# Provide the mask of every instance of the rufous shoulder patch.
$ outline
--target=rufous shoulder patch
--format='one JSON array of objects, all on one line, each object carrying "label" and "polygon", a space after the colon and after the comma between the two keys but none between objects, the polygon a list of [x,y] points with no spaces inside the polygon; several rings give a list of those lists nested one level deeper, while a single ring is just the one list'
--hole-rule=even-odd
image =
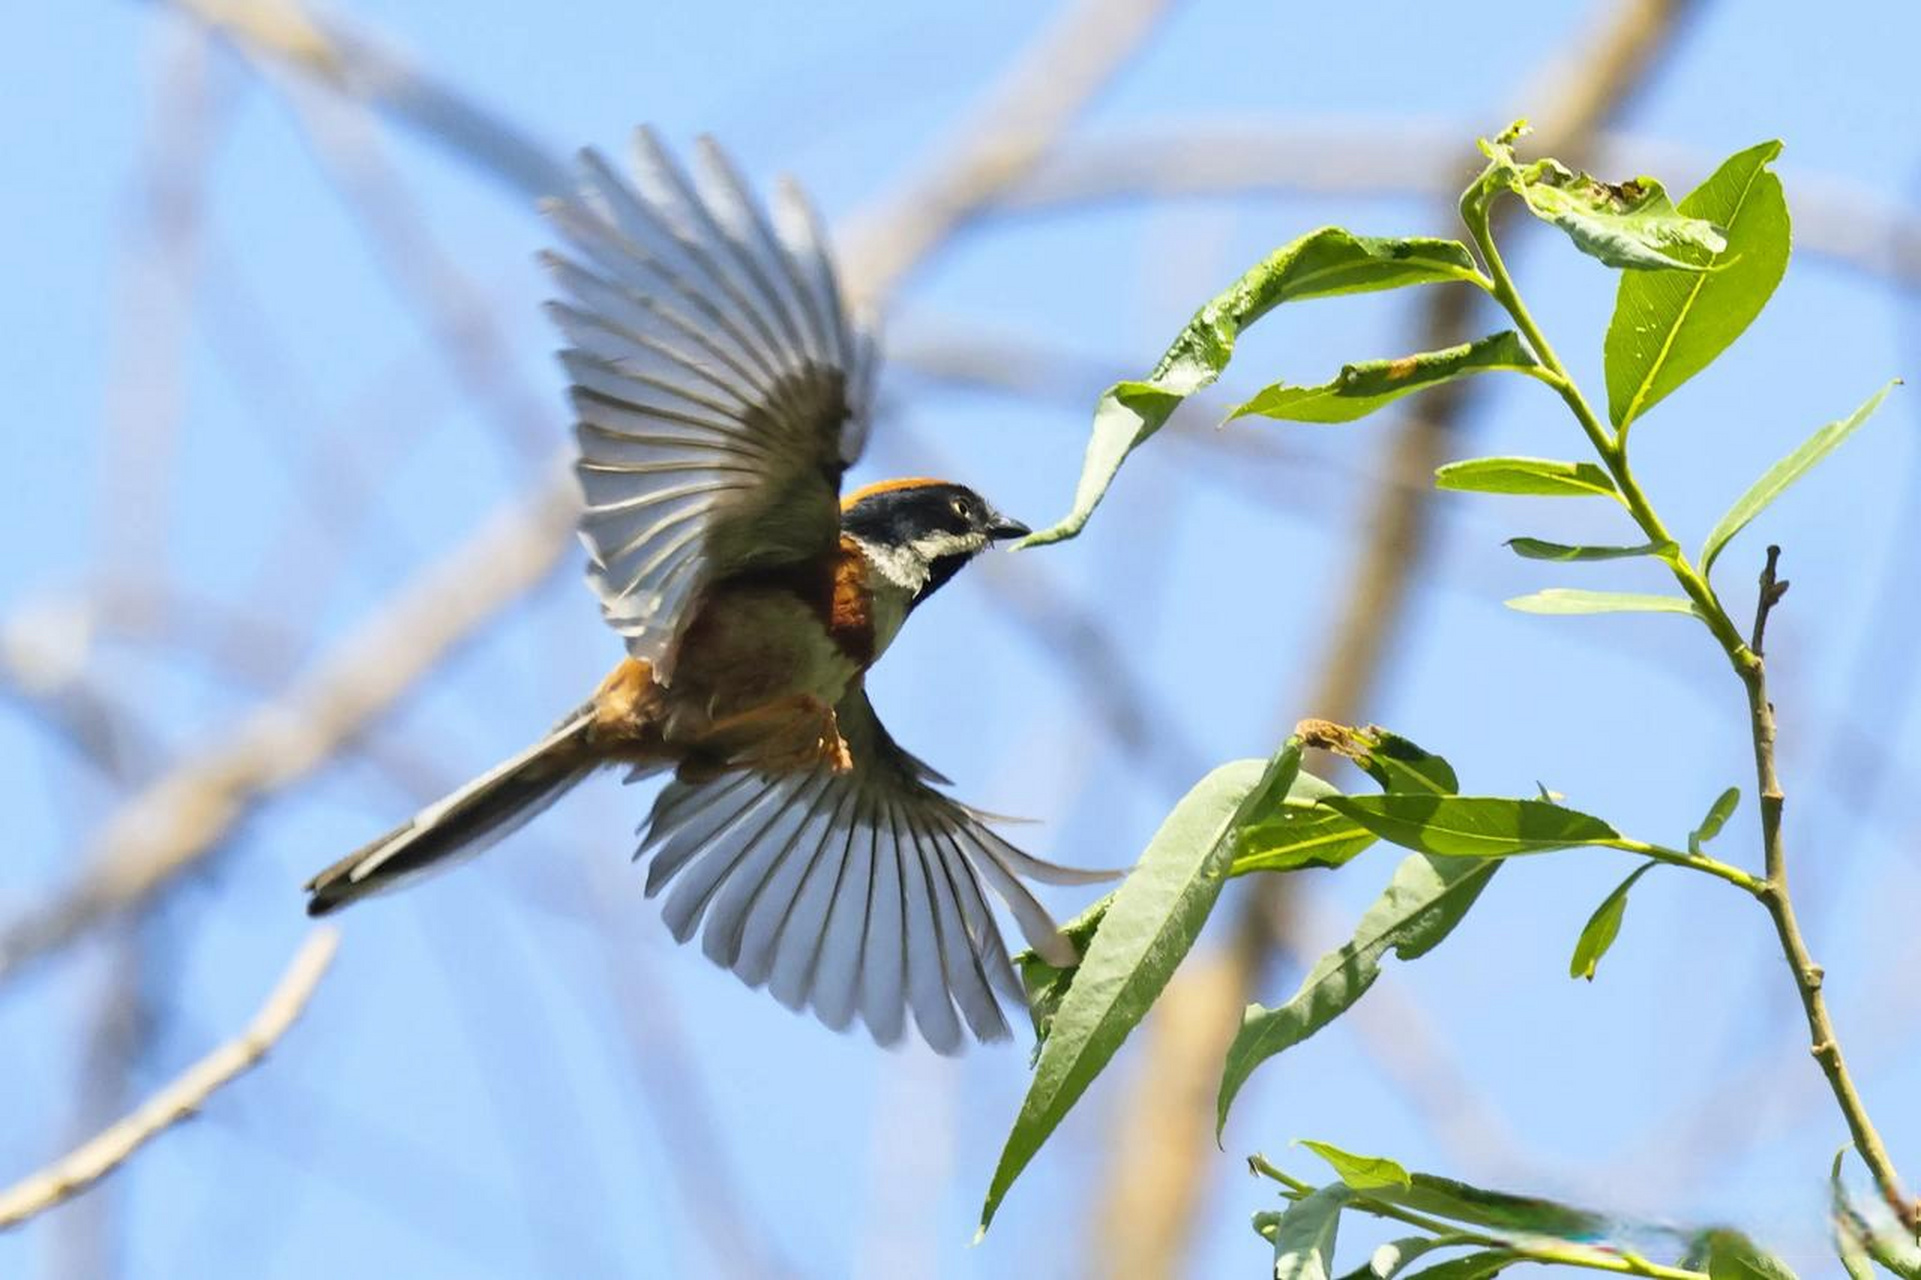
[{"label": "rufous shoulder patch", "polygon": [[838,647],[863,669],[874,660],[874,622],[866,556],[853,538],[842,535],[836,564],[828,620],[828,631]]}]

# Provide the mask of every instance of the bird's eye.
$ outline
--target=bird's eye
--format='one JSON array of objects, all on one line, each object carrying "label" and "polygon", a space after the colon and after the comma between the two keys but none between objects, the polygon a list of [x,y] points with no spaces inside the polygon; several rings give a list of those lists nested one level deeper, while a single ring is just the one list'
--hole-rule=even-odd
[{"label": "bird's eye", "polygon": [[951,504],[951,508],[954,514],[964,521],[971,520],[971,508],[967,499],[956,497]]}]

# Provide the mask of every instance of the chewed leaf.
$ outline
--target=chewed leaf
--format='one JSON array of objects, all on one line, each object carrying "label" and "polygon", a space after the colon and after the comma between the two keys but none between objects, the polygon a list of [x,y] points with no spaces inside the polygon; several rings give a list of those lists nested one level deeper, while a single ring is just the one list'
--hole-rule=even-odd
[{"label": "chewed leaf", "polygon": [[1498,140],[1481,144],[1491,163],[1470,194],[1483,208],[1493,192],[1504,189],[1518,195],[1534,215],[1560,228],[1580,250],[1610,266],[1623,269],[1705,271],[1728,245],[1724,233],[1710,221],[1677,211],[1661,183],[1644,176],[1616,184],[1570,170],[1553,159],[1542,159],[1522,167],[1513,157],[1512,144],[1517,134],[1512,131]]},{"label": "chewed leaf", "polygon": [[1214,382],[1230,361],[1239,333],[1280,303],[1429,283],[1478,280],[1479,276],[1468,250],[1457,241],[1418,237],[1392,239],[1357,236],[1340,228],[1328,227],[1310,233],[1276,251],[1199,310],[1145,379],[1116,383],[1101,397],[1071,511],[1054,526],[1029,536],[1020,546],[1051,543],[1076,536],[1105,494],[1128,454],[1160,429],[1184,399]]},{"label": "chewed leaf", "polygon": [[1704,183],[1681,201],[1678,212],[1710,221],[1725,229],[1727,242],[1717,271],[1698,273],[1632,272],[1623,274],[1604,347],[1610,419],[1622,429],[1707,366],[1746,330],[1764,307],[1784,275],[1791,249],[1790,217],[1780,181],[1768,168],[1783,148],[1779,141],[1768,141],[1731,156]]},{"label": "chewed leaf", "polygon": [[1523,457],[1487,457],[1446,464],[1436,470],[1435,481],[1437,489],[1528,496],[1605,496],[1620,500],[1620,493],[1606,471],[1594,463]]},{"label": "chewed leaf", "polygon": [[1481,373],[1501,370],[1522,371],[1538,367],[1538,363],[1515,332],[1504,331],[1454,347],[1396,358],[1346,365],[1334,380],[1315,386],[1271,385],[1228,413],[1228,419],[1256,416],[1298,422],[1335,423],[1357,420],[1413,392]]},{"label": "chewed leaf", "polygon": [[1728,542],[1772,502],[1840,445],[1874,413],[1900,380],[1896,380],[1886,385],[1848,417],[1818,429],[1790,454],[1772,466],[1723,515],[1705,541],[1700,558],[1701,572],[1706,575]]}]

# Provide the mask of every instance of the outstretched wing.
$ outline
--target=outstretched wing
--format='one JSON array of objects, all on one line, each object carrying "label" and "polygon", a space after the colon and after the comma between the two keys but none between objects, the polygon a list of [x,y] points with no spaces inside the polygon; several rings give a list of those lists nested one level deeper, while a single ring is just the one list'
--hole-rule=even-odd
[{"label": "outstretched wing", "polygon": [[900,1040],[909,1009],[921,1037],[942,1054],[960,1050],[968,1032],[984,1042],[1010,1036],[996,993],[1021,1004],[1025,999],[983,885],[1007,904],[1028,944],[1059,966],[1075,962],[1073,948],[1021,879],[1084,884],[1111,876],[1055,866],[1022,853],[990,830],[976,813],[928,785],[937,775],[892,741],[857,681],[835,709],[855,766],[846,773],[820,768],[780,774],[741,769],[704,782],[672,781],[657,798],[639,856],[652,852],[646,889],[650,897],[667,890],[664,917],[675,937],[684,943],[699,929],[705,954],[795,1010],[808,1009],[831,1028],[845,1029],[857,1015],[882,1045]]},{"label": "outstretched wing", "polygon": [[579,477],[587,502],[580,529],[592,561],[588,576],[608,621],[664,684],[671,679],[677,641],[703,586],[732,574],[831,556],[837,547],[839,478],[863,448],[875,357],[873,340],[847,316],[819,222],[797,188],[783,183],[768,218],[719,149],[703,138],[691,183],[647,130],[637,132],[632,186],[594,152],[583,153],[580,192],[547,208],[577,256],[547,255],[565,298],[549,309],[569,343],[561,358],[573,382]]}]

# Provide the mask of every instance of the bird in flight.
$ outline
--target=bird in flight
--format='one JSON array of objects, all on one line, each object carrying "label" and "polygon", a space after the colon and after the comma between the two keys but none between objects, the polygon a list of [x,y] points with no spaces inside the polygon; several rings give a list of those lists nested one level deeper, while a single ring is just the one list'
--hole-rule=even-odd
[{"label": "bird in flight", "polygon": [[671,771],[645,826],[646,894],[664,894],[667,926],[748,983],[840,1030],[858,1019],[879,1043],[898,1043],[908,1026],[941,1053],[1011,1034],[999,1000],[1025,1001],[985,889],[1005,903],[1027,942],[1053,965],[1074,964],[1074,948],[1023,881],[1078,885],[1112,877],[1044,862],[1018,850],[989,827],[987,816],[935,789],[948,780],[894,742],[869,701],[863,678],[916,608],[991,544],[1029,532],[963,485],[922,478],[885,481],[840,497],[841,478],[865,445],[877,361],[874,337],[848,311],[818,218],[795,186],[782,184],[768,214],[717,147],[702,139],[691,179],[646,129],[637,133],[631,183],[594,152],[583,153],[580,191],[547,207],[570,251],[545,259],[566,299],[550,303],[572,387],[589,582],[628,653],[587,700],[528,748],[312,878],[307,911],[321,916],[486,848],[600,767],[625,767],[630,780]]}]

